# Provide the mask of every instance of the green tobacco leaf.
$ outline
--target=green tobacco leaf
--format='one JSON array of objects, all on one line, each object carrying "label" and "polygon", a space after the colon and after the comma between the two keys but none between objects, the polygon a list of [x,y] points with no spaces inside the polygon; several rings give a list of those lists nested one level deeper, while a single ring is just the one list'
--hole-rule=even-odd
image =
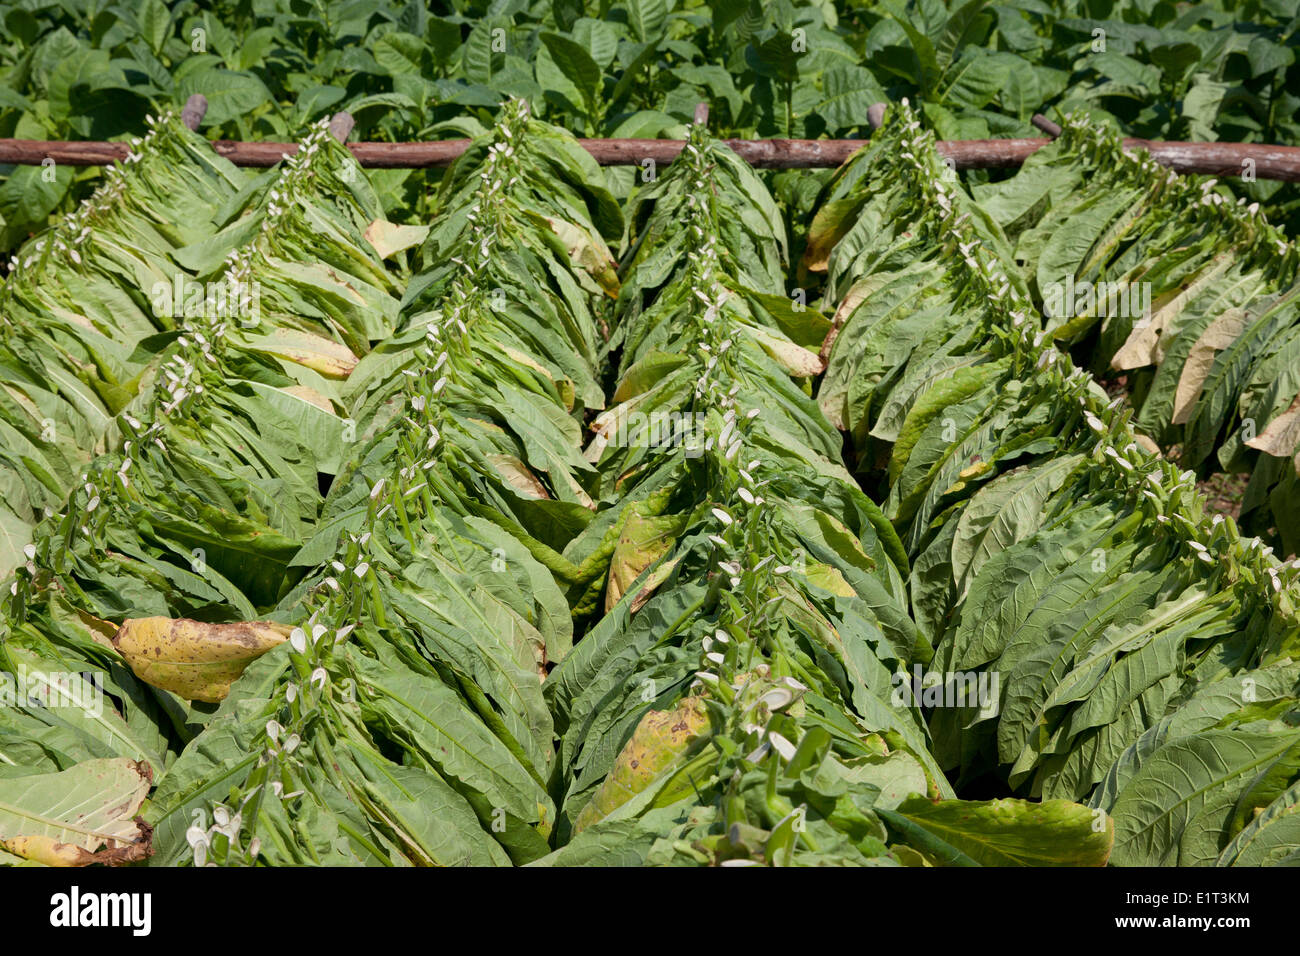
[{"label": "green tobacco leaf", "polygon": [[637,39],[643,42],[648,41],[657,35],[667,18],[668,8],[667,0],[627,0],[629,22]]},{"label": "green tobacco leaf", "polygon": [[190,96],[201,93],[209,103],[202,125],[209,127],[218,127],[229,121],[246,115],[271,99],[271,94],[261,79],[250,73],[241,73],[220,69],[213,69],[187,74],[178,84],[177,99],[183,102]]},{"label": "green tobacco leaf", "polygon": [[1145,761],[1119,794],[1110,813],[1116,822],[1115,864],[1131,866],[1178,865],[1209,865],[1217,859],[1230,835],[1223,832],[1239,796],[1268,764],[1300,747],[1300,731],[1266,725],[1256,728],[1211,730],[1171,742]]},{"label": "green tobacco leaf", "polygon": [[602,71],[590,54],[582,45],[567,37],[552,33],[542,33],[541,38],[559,68],[578,90],[589,113],[594,114],[601,91],[602,81]]},{"label": "green tobacco leaf", "polygon": [[935,47],[936,56],[940,69],[947,69],[964,45],[972,39],[980,14],[988,4],[988,0],[969,0],[953,12],[944,25],[942,33]]},{"label": "green tobacco leaf", "polygon": [[914,796],[897,807],[896,813],[981,865],[996,866],[1103,866],[1107,861],[1115,835],[1113,822],[1098,811],[1067,801],[1032,802],[1012,799],[985,801],[952,800],[937,802]]},{"label": "green tobacco leaf", "polygon": [[1300,862],[1300,782],[1293,785],[1257,814],[1225,848],[1217,862],[1218,866],[1252,866],[1295,865]]},{"label": "green tobacco leaf", "polygon": [[41,226],[63,199],[72,184],[73,169],[65,165],[30,165],[18,167],[0,187],[0,217],[3,221],[5,230],[15,238],[24,237]]},{"label": "green tobacco leaf", "polygon": [[833,66],[822,74],[822,98],[815,108],[832,129],[846,130],[865,124],[867,111],[870,106],[886,99],[882,87],[870,71],[858,65]]}]

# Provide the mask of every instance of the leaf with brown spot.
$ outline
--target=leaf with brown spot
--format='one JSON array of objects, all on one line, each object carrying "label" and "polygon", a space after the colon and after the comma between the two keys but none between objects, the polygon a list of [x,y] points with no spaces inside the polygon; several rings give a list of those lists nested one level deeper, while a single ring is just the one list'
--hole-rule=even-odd
[{"label": "leaf with brown spot", "polygon": [[232,682],[238,678],[249,663],[284,641],[290,632],[285,626],[266,622],[245,622],[214,624],[190,620],[153,617],[125,621],[112,640],[137,677],[151,685],[175,693],[188,700],[217,702],[225,698]]},{"label": "leaf with brown spot", "polygon": [[605,604],[606,614],[613,608],[641,574],[667,553],[685,525],[687,515],[645,516],[633,509],[625,521],[611,557]]},{"label": "leaf with brown spot", "polygon": [[652,571],[645,580],[641,588],[629,606],[629,613],[634,614],[644,606],[669,576],[680,561],[680,557],[663,563]]},{"label": "leaf with brown spot", "polygon": [[697,743],[707,732],[710,726],[707,709],[702,698],[691,696],[681,699],[672,710],[652,710],[644,715],[610,771],[587,805],[581,811],[574,825],[575,833],[602,819],[643,791],[662,773],[672,771],[697,747]]}]

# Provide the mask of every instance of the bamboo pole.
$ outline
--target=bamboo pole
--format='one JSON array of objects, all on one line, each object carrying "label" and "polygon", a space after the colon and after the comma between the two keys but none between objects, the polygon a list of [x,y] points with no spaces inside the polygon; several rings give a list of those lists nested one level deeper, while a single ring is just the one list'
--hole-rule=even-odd
[{"label": "bamboo pole", "polygon": [[[1171,142],[1125,139],[1125,148],[1148,150],[1157,161],[1181,173],[1202,173],[1225,177],[1240,176],[1252,159],[1256,178],[1300,182],[1300,147],[1255,144]],[[762,168],[836,168],[866,142],[862,140],[766,140],[727,140],[726,144],[752,165]],[[59,163],[76,166],[106,165],[122,159],[128,153],[126,142],[70,142],[0,139],[0,163],[39,165],[47,156]],[[449,166],[468,146],[468,139],[437,142],[401,143],[364,142],[347,144],[362,166],[370,168],[425,168]],[[941,141],[936,146],[941,154],[954,160],[957,169],[1016,167],[1035,151],[1052,142],[1042,138]],[[683,141],[638,139],[590,139],[578,141],[602,165],[639,165],[648,158],[660,164],[670,163],[682,149]],[[298,149],[295,143],[214,141],[213,149],[239,166],[270,167]]]}]

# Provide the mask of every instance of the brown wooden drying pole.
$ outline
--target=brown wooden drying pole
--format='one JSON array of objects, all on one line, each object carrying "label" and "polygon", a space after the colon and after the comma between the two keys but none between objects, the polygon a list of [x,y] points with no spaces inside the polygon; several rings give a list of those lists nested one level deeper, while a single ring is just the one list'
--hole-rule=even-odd
[{"label": "brown wooden drying pole", "polygon": [[[1253,160],[1256,178],[1300,182],[1300,147],[1253,144],[1171,142],[1125,139],[1125,147],[1147,149],[1154,159],[1180,173],[1200,173],[1229,177],[1242,175],[1247,159]],[[727,145],[750,164],[760,168],[835,168],[865,144],[866,140],[767,140],[726,140]],[[76,142],[0,139],[0,163],[39,165],[46,158],[72,166],[106,165],[122,159],[129,149],[126,143]],[[437,142],[399,143],[361,142],[347,145],[364,168],[425,168],[449,166],[468,146],[469,139]],[[957,169],[1018,167],[1029,155],[1052,141],[1044,138],[938,141],[939,154],[952,159]],[[585,139],[578,142],[602,165],[640,165],[649,159],[660,165],[672,162],[684,145],[683,141],[642,139]],[[215,151],[241,167],[270,167],[298,149],[295,143],[217,141],[212,144]]]}]

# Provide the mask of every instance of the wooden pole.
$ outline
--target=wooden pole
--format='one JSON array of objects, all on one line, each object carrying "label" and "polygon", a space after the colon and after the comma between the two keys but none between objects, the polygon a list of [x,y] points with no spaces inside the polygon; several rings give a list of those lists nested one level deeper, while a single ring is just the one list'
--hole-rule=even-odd
[{"label": "wooden pole", "polygon": [[[1147,149],[1157,161],[1181,173],[1203,173],[1222,177],[1241,176],[1247,160],[1253,160],[1256,178],[1300,182],[1300,147],[1255,144],[1166,142],[1126,138],[1125,148]],[[834,168],[864,144],[864,140],[768,140],[727,140],[726,144],[752,165],[762,168]],[[122,159],[127,153],[127,143],[82,142],[0,139],[0,163],[39,165],[47,156],[62,164],[81,166],[105,165]],[[451,140],[440,142],[406,143],[352,143],[347,146],[365,168],[425,168],[449,166],[467,147],[469,140]],[[938,142],[938,152],[954,160],[957,169],[1015,167],[1051,140],[1038,138]],[[682,141],[637,139],[578,140],[600,165],[638,165],[648,158],[660,164],[671,162],[682,148]],[[270,167],[298,149],[295,143],[214,141],[213,149],[239,166]]]},{"label": "wooden pole", "polygon": [[1062,127],[1050,120],[1042,114],[1036,112],[1031,119],[1031,124],[1035,127],[1054,139],[1060,136],[1062,131]]}]

